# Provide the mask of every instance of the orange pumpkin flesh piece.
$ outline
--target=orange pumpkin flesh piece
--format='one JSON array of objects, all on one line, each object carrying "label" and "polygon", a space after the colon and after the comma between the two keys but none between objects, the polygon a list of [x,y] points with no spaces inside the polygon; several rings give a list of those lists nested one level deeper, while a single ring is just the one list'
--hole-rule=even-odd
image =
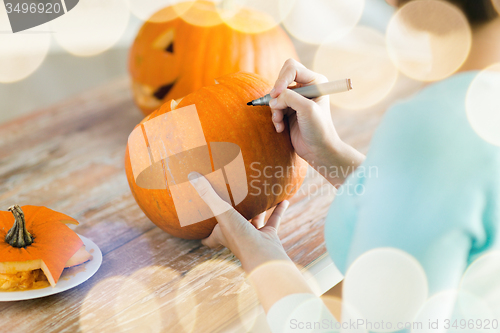
[{"label": "orange pumpkin flesh piece", "polygon": [[[291,58],[298,59],[293,43],[283,29],[278,26],[259,33],[245,33],[232,28],[223,22],[219,16],[220,10],[210,1],[196,1],[182,17],[177,14],[179,10],[172,6],[162,9],[153,15],[154,20],[146,21],[138,33],[130,50],[128,64],[129,70],[132,80],[132,91],[136,103],[146,116],[160,107],[163,103],[172,99],[178,99],[213,83],[214,79],[224,75],[241,71],[253,72],[272,82],[276,79],[286,59]],[[251,18],[265,15],[249,9],[243,9],[251,12],[243,17],[244,24],[257,25],[261,22]],[[186,16],[194,17],[202,21],[211,20],[218,24],[206,24],[210,26],[193,25],[185,20]]]},{"label": "orange pumpkin flesh piece", "polygon": [[4,241],[8,231],[13,227],[15,220],[14,215],[10,212],[0,211],[0,273],[7,274],[14,274],[18,272],[42,269],[51,286],[55,286],[64,268],[80,264],[91,259],[91,254],[86,251],[82,241],[74,231],[65,224],[79,224],[76,220],[66,215],[44,207],[27,205],[20,207],[24,213],[26,228],[33,237],[33,243],[23,248],[16,248]]},{"label": "orange pumpkin flesh piece", "polygon": [[[249,193],[245,199],[235,207],[246,219],[250,219],[294,195],[301,185],[307,170],[307,163],[296,154],[291,143],[288,126],[282,133],[277,133],[272,123],[270,107],[264,106],[247,106],[247,102],[267,94],[272,87],[258,75],[240,72],[217,78],[217,82],[212,81],[210,85],[188,95],[179,101],[163,103],[162,107],[145,118],[142,123],[175,109],[195,104],[206,142],[232,142],[240,147],[246,171]],[[125,169],[132,193],[137,203],[150,220],[166,232],[174,236],[187,239],[201,239],[209,236],[217,222],[214,217],[198,223],[181,227],[172,198],[168,190],[146,189],[138,186],[135,181],[129,155],[129,151],[127,147],[125,158]],[[274,174],[280,169],[285,170],[284,175],[266,177],[263,171]],[[288,190],[276,194],[264,192],[274,187]],[[249,191],[257,191],[258,187],[261,191],[261,195],[251,195]]]}]

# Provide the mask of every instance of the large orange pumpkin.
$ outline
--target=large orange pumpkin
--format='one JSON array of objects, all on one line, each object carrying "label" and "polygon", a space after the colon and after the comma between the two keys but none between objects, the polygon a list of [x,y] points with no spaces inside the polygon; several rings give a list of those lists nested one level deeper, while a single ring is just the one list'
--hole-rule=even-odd
[{"label": "large orange pumpkin", "polygon": [[[271,82],[276,79],[285,60],[289,58],[298,58],[291,40],[281,28],[277,27],[258,33],[245,33],[234,29],[223,22],[213,3],[205,1],[197,1],[180,17],[174,7],[164,8],[152,16],[151,20],[144,23],[131,47],[129,57],[129,70],[131,75],[134,100],[146,116],[158,108],[165,101],[181,98],[192,92],[212,83],[215,78],[231,73],[242,71],[257,73]],[[240,25],[256,25],[261,23],[256,19],[261,14],[245,9],[249,13],[238,18]]]},{"label": "large orange pumpkin", "polygon": [[[242,158],[245,168],[248,194],[239,204],[234,199],[235,207],[245,218],[250,219],[274,206],[285,199],[290,198],[299,188],[303,180],[307,167],[305,162],[297,156],[293,149],[288,129],[280,133],[276,132],[272,123],[270,109],[266,106],[246,106],[247,102],[266,94],[270,89],[270,85],[257,75],[248,73],[235,73],[218,78],[216,82],[184,97],[178,104],[173,100],[162,105],[162,107],[145,118],[134,130],[141,137],[148,129],[148,124],[168,117],[168,113],[182,109],[195,106],[206,142],[227,142],[238,146],[241,151]],[[139,178],[135,177],[130,155],[136,145],[132,140],[131,132],[125,158],[125,168],[131,190],[139,206],[152,222],[165,231],[177,237],[188,239],[200,239],[209,236],[217,222],[213,217],[191,225],[181,226],[171,192],[171,186],[164,189],[153,189],[138,185]],[[148,152],[143,160],[148,160],[150,165],[161,163],[161,182],[170,184],[168,173],[172,170],[165,166],[170,162],[154,158],[153,146],[158,144],[149,137],[144,146],[144,150]],[[212,150],[213,163],[210,170],[198,170],[187,164],[180,166],[185,181],[189,172],[196,171],[206,174],[217,170],[214,154]],[[163,132],[164,137],[171,138],[164,142],[165,151],[171,149],[168,140],[175,146],[178,136]]]}]

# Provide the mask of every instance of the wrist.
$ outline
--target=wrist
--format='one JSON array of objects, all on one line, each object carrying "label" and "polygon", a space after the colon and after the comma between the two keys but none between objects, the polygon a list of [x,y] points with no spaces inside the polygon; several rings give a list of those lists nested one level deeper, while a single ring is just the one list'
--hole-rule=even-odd
[{"label": "wrist", "polygon": [[314,148],[317,148],[306,156],[303,157],[308,163],[311,166],[317,171],[324,176],[325,170],[335,165],[337,161],[341,159],[341,155],[344,150],[343,146],[346,145],[338,138],[334,138],[326,140]]},{"label": "wrist", "polygon": [[365,156],[349,145],[344,142],[339,138],[335,138],[327,142],[326,142],[320,152],[317,153],[312,163],[308,161],[311,166],[334,186],[338,186],[342,184],[349,174],[350,175],[364,160]]}]

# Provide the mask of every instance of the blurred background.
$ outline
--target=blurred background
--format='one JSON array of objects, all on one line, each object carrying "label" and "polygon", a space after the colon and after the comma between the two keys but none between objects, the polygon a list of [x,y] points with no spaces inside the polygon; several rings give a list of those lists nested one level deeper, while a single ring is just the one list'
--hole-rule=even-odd
[{"label": "blurred background", "polygon": [[[9,24],[4,3],[0,4],[0,123],[45,108],[80,92],[103,85],[107,82],[127,76],[127,62],[128,50],[142,24],[157,10],[173,3],[173,0],[80,0],[79,4],[71,11],[55,20],[23,32],[12,34]],[[382,0],[330,1],[314,1],[314,6],[304,6],[309,1],[288,1],[286,17],[282,12],[276,20],[291,37],[301,60],[305,65],[327,75],[328,63],[333,61],[344,62],[345,71],[351,73],[356,69],[363,71],[363,66],[373,66],[373,60],[368,63],[363,59],[368,55],[377,56],[375,48],[385,51],[384,38],[387,26],[394,10]],[[380,67],[378,69],[387,72],[378,74],[387,76],[386,82],[380,82],[383,93],[358,101],[359,105],[347,105],[351,101],[339,101],[338,106],[362,109],[383,103],[380,97],[385,97],[394,86],[397,73],[396,69]],[[335,51],[336,57],[331,56],[329,31],[351,31],[357,38],[350,38],[351,45],[343,45],[344,54]],[[261,10],[270,9],[270,14],[274,15],[272,1],[253,1],[251,5]],[[323,25],[305,24],[297,21],[293,16],[302,13],[309,22],[320,22],[315,18],[320,12]],[[348,49],[353,46],[361,51],[357,60]],[[339,9],[348,12],[343,14],[344,20],[338,23]],[[332,73],[337,78],[344,78],[348,73]],[[387,62],[386,55],[379,55],[381,62]],[[334,36],[337,42],[340,36]],[[419,86],[415,83],[409,87]]]},{"label": "blurred background", "polygon": [[[462,11],[447,1],[428,0],[412,1],[396,11],[383,0],[210,0],[209,5],[217,8],[216,14],[201,11],[196,17],[189,17],[191,3],[183,0],[80,0],[76,7],[54,20],[25,31],[12,33],[4,3],[10,0],[0,0],[0,99],[0,123],[45,108],[76,94],[108,84],[114,80],[128,80],[128,58],[129,50],[141,26],[159,10],[168,7],[178,17],[198,27],[209,27],[222,22],[237,32],[261,35],[279,25],[289,35],[303,64],[333,80],[351,78],[355,89],[346,94],[337,94],[330,97],[333,114],[338,113],[358,120],[355,126],[362,126],[359,119],[372,128],[389,105],[414,93],[427,83],[442,80],[457,72],[467,59],[472,43],[472,30]],[[146,82],[140,82],[140,88],[134,88],[136,100],[138,91],[150,97],[158,87],[148,86]],[[149,70],[139,70],[147,77],[168,75],[152,65]],[[211,67],[219,68],[219,53],[210,58]],[[258,46],[262,55],[273,48],[264,44]],[[246,61],[247,53],[243,52],[235,61]],[[492,114],[488,111],[483,118],[488,125]],[[496,9],[500,11],[500,0],[491,0]],[[135,63],[141,62],[142,55],[135,55]],[[489,109],[494,109],[492,100],[488,97]],[[204,39],[204,43],[213,43],[211,39]],[[277,66],[269,59],[269,67]],[[147,56],[156,52],[145,50]],[[372,123],[368,118],[377,114]],[[157,48],[150,43],[147,48]],[[214,22],[214,15],[220,15]]]}]

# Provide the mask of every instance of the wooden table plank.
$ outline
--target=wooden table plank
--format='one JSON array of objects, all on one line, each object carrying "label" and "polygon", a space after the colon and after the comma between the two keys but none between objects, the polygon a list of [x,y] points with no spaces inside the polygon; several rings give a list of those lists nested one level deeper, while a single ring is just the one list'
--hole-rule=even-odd
[{"label": "wooden table plank", "polygon": [[[0,209],[4,210],[12,204],[43,205],[68,214],[81,222],[74,230],[93,240],[103,251],[103,264],[97,274],[85,283],[69,291],[40,299],[16,302],[0,303],[0,315],[3,329],[10,332],[58,331],[65,332],[108,332],[142,330],[180,332],[211,332],[231,320],[238,320],[239,314],[258,302],[246,279],[239,263],[228,250],[211,250],[202,246],[200,242],[178,239],[163,232],[149,221],[136,204],[129,190],[123,166],[124,153],[128,135],[142,117],[133,104],[129,91],[129,81],[124,78],[49,108],[0,126]],[[307,179],[286,214],[279,233],[286,251],[297,265],[304,267],[326,252],[323,236],[324,218],[335,193],[333,187],[313,172]],[[366,152],[371,135],[385,108],[381,105],[378,111],[356,113],[341,111],[334,113],[335,123],[342,138]],[[311,194],[311,188],[323,189]]]}]

